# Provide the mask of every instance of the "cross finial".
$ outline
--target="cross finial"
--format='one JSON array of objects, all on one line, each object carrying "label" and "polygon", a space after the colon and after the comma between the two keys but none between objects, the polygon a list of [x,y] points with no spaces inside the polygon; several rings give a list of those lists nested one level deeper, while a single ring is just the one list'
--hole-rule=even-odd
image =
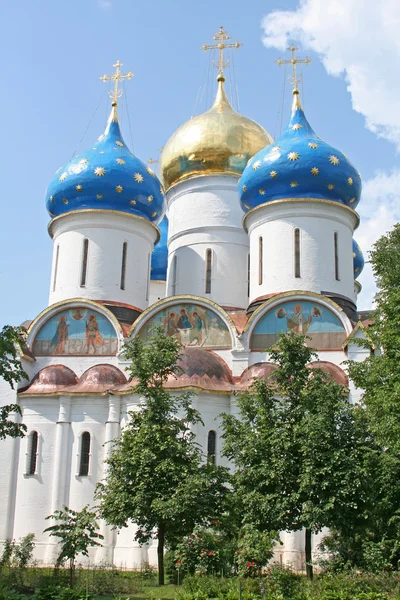
[{"label": "cross finial", "polygon": [[279,58],[276,62],[280,67],[284,64],[291,64],[293,71],[293,75],[289,78],[290,82],[294,87],[293,92],[298,94],[298,85],[302,79],[301,75],[298,79],[297,74],[296,64],[303,63],[307,65],[312,61],[308,56],[303,59],[296,58],[296,52],[298,49],[292,44],[287,50],[292,53],[291,59],[285,60]]},{"label": "cross finial", "polygon": [[204,51],[211,50],[219,50],[219,57],[217,62],[213,62],[214,66],[219,70],[218,79],[221,78],[224,80],[224,70],[229,66],[230,62],[229,60],[224,61],[224,50],[228,48],[234,48],[238,49],[244,45],[237,41],[234,43],[229,44],[225,43],[227,40],[231,39],[227,32],[221,26],[218,32],[213,36],[213,40],[219,43],[209,45],[205,44],[201,47]]},{"label": "cross finial", "polygon": [[105,83],[108,81],[114,81],[114,87],[113,91],[109,91],[109,97],[113,99],[112,105],[117,107],[117,100],[121,97],[123,93],[122,89],[119,89],[118,84],[120,79],[126,79],[130,80],[134,75],[130,70],[127,74],[120,74],[120,68],[122,67],[122,63],[118,60],[113,66],[115,69],[115,74],[109,76],[106,74],[99,78]]}]

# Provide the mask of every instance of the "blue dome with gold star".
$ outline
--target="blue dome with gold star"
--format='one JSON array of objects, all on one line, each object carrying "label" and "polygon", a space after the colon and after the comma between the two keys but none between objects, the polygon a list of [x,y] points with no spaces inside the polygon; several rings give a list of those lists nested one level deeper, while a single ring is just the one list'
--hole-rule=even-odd
[{"label": "blue dome with gold star", "polygon": [[276,141],[259,152],[250,160],[243,173],[239,182],[239,191],[241,206],[245,212],[263,203],[284,198],[317,198],[334,201],[355,209],[360,199],[361,191],[361,179],[359,173],[343,153],[321,140],[315,133],[307,121],[299,99],[298,89],[295,89],[291,118],[284,132]]},{"label": "blue dome with gold star", "polygon": [[166,214],[158,226],[161,234],[158,243],[155,245],[151,261],[151,272],[150,279],[153,281],[166,281],[168,257],[168,249],[167,245],[168,239],[168,219]]},{"label": "blue dome with gold star", "polygon": [[352,243],[353,251],[353,258],[354,278],[356,279],[358,278],[362,271],[365,263],[363,254],[357,242],[353,239]]},{"label": "blue dome with gold star", "polygon": [[46,192],[46,206],[51,218],[72,211],[87,209],[103,209],[124,212],[143,217],[152,222],[158,223],[164,214],[164,191],[158,178],[146,165],[130,152],[122,138],[117,115],[116,106],[113,102],[113,107],[104,133],[92,147],[73,159],[63,167],[57,171]]}]

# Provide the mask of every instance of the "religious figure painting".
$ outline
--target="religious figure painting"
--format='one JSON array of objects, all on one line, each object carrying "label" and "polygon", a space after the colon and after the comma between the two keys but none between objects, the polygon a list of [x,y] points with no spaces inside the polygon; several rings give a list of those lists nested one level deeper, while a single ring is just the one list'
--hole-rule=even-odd
[{"label": "religious figure painting", "polygon": [[148,320],[138,333],[141,338],[147,339],[155,327],[161,326],[167,335],[176,337],[182,346],[187,346],[209,348],[231,348],[231,337],[228,328],[219,316],[209,309],[193,304],[187,304],[185,303],[172,306],[162,310]]},{"label": "religious figure painting", "polygon": [[118,348],[118,341],[114,328],[108,320],[98,312],[82,307],[78,307],[60,312],[48,320],[40,329],[33,343],[33,352],[35,356],[46,355],[116,355]]},{"label": "religious figure painting", "polygon": [[250,345],[252,350],[265,350],[277,342],[281,333],[289,331],[308,336],[306,341],[308,346],[318,349],[340,348],[346,338],[346,334],[343,325],[337,316],[328,309],[310,301],[295,301],[284,302],[266,313],[257,324],[252,335]]}]

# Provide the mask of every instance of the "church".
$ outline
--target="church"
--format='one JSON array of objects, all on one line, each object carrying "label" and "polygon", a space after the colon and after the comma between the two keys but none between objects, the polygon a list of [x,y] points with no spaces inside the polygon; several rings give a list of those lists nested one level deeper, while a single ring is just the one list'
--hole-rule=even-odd
[{"label": "church", "polygon": [[[119,60],[113,75],[102,77],[113,84],[111,109],[106,128],[95,143],[56,172],[46,191],[46,205],[50,218],[48,233],[54,242],[48,306],[31,321],[26,322],[27,338],[21,361],[28,376],[15,391],[0,380],[1,404],[19,403],[27,429],[25,438],[3,440],[0,488],[0,541],[36,534],[35,558],[39,565],[55,564],[56,540],[45,533],[46,517],[64,505],[77,510],[92,504],[96,485],[104,476],[104,459],[139,400],[126,376],[126,363],[121,353],[124,343],[136,336],[146,339],[155,325],[160,325],[168,335],[176,337],[182,346],[181,375],[166,382],[171,393],[194,389],[194,402],[205,424],[196,426],[196,436],[206,455],[214,457],[217,464],[228,464],[222,453],[219,414],[237,412],[235,398],[257,377],[268,377],[276,367],[269,359],[269,350],[286,330],[306,334],[319,359],[309,365],[319,367],[348,389],[350,402],[357,401],[357,392],[349,383],[343,364],[348,359],[363,360],[367,353],[353,341],[366,335],[367,314],[357,312],[358,278],[365,262],[353,235],[360,221],[356,209],[361,197],[361,177],[346,155],[315,134],[302,107],[295,66],[310,59],[297,59],[293,45],[290,58],[279,62],[293,66],[293,105],[283,132],[275,141],[261,125],[234,110],[225,91],[224,48],[237,47],[222,28],[213,38],[219,55],[216,98],[210,109],[180,126],[166,142],[159,160],[159,176],[130,151],[124,140],[118,117],[119,82],[133,73],[122,74]],[[90,562],[137,568],[145,561],[156,565],[156,546],[140,546],[133,541],[134,525],[116,532],[101,522],[102,546],[91,550]],[[284,531],[276,560],[300,570],[304,562],[303,536]]]}]

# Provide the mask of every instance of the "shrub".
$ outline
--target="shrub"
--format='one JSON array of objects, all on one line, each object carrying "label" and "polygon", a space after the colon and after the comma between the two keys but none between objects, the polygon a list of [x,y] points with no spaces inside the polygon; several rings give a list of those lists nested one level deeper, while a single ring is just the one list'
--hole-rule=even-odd
[{"label": "shrub", "polygon": [[261,532],[250,526],[247,526],[242,529],[235,554],[235,558],[237,565],[238,575],[245,577],[251,577],[260,576],[264,567],[268,564],[273,555],[273,550],[275,545],[278,540],[278,535],[274,532],[269,534],[265,532]]}]

